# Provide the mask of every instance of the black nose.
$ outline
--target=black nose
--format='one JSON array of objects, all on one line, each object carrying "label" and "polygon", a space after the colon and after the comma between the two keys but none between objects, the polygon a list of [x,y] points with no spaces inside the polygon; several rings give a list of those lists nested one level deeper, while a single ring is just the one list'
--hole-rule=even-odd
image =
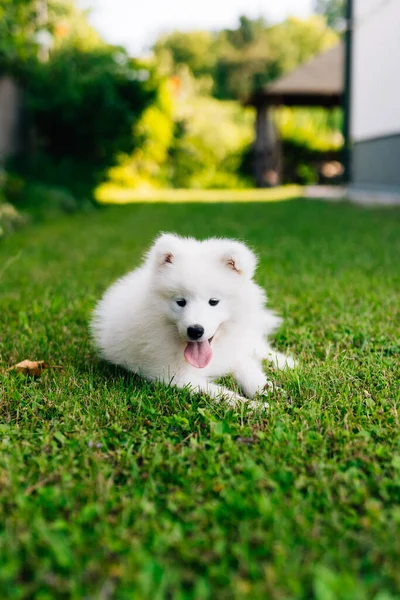
[{"label": "black nose", "polygon": [[195,324],[197,325],[190,326],[188,327],[187,332],[188,335],[190,339],[195,340],[196,340],[202,337],[204,333],[204,328],[200,325]]}]

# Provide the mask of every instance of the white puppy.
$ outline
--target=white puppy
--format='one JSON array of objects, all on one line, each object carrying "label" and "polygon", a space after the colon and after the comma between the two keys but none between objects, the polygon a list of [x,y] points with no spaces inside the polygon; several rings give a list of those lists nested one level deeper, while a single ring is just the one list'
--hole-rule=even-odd
[{"label": "white puppy", "polygon": [[234,240],[213,238],[203,241],[163,233],[155,241],[140,267],[120,279],[109,288],[95,309],[91,326],[94,339],[104,358],[139,374],[150,381],[159,381],[179,387],[190,387],[193,391],[204,392],[214,398],[227,400],[233,405],[246,399],[213,382],[221,377],[232,373],[246,397],[251,399],[260,394],[265,395],[272,384],[267,380],[262,368],[262,359],[268,359],[280,368],[293,365],[293,360],[273,350],[265,338],[279,327],[281,319],[265,307],[266,297],[264,292],[253,280],[257,260],[252,251],[242,243]]}]

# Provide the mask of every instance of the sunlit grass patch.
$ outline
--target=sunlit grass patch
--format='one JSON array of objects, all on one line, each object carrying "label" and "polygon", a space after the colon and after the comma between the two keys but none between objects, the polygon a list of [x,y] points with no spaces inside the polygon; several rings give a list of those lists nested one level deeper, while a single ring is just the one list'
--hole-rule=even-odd
[{"label": "sunlit grass patch", "polygon": [[147,202],[158,202],[181,203],[199,202],[203,203],[256,202],[276,202],[296,198],[302,196],[302,187],[295,185],[282,186],[278,188],[250,189],[240,189],[202,190],[192,189],[188,190],[184,189],[160,189],[136,190],[117,186],[113,184],[105,183],[98,187],[95,193],[95,197],[98,202],[102,204],[123,204]]}]

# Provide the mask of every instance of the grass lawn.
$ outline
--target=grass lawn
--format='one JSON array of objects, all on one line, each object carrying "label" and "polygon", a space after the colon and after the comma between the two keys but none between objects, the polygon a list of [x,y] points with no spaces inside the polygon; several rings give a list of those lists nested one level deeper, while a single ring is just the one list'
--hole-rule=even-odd
[{"label": "grass lawn", "polygon": [[[352,205],[299,200],[272,203],[140,204],[106,208],[28,227],[0,244],[0,598],[149,599],[250,599],[385,600],[400,598],[400,486],[399,379],[400,210],[396,209],[362,209]],[[95,301],[109,283],[138,263],[139,256],[160,229],[198,236],[221,235],[245,238],[260,254],[259,283],[268,290],[271,305],[286,318],[276,338],[276,346],[300,358],[297,371],[270,374],[288,395],[272,397],[267,414],[237,414],[202,397],[155,387],[98,361],[89,342],[87,320]],[[35,381],[6,369],[24,358],[65,366],[63,371],[47,371]]]}]

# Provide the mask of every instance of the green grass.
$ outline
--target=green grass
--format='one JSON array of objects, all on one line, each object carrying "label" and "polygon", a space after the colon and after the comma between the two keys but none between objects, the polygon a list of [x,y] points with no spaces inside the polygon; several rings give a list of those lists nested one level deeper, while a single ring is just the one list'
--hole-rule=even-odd
[{"label": "green grass", "polygon": [[[400,597],[400,493],[399,372],[400,212],[396,209],[365,210],[351,205],[298,200],[276,203],[218,204],[139,204],[104,209],[31,226],[4,241],[0,247],[0,598],[153,599],[241,599],[392,600]],[[113,279],[138,264],[139,256],[160,229],[198,236],[221,235],[245,238],[260,254],[259,283],[268,290],[271,305],[284,315],[284,323],[276,337],[276,346],[297,356],[300,363],[296,371],[270,374],[288,395],[272,397],[267,414],[235,413],[202,397],[153,386],[98,361],[89,342],[87,320],[95,301]],[[48,371],[35,381],[7,371],[8,366],[24,358],[43,359],[64,367],[64,371]]]}]

